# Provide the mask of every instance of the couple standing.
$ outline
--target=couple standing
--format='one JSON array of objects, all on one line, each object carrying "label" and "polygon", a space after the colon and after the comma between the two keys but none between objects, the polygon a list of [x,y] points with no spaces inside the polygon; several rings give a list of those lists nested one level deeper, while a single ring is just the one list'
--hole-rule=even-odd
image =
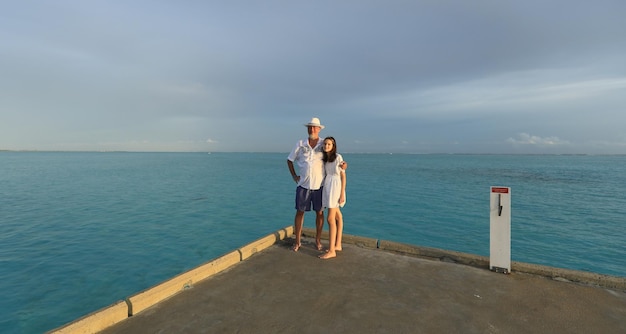
[{"label": "couple standing", "polygon": [[[296,214],[294,219],[295,231],[295,241],[292,250],[297,252],[301,246],[301,237],[305,211],[313,209],[316,213],[316,246],[318,250],[322,251],[321,237],[324,221],[324,209],[328,207],[329,243],[329,250],[319,257],[323,259],[335,257],[337,251],[342,251],[342,244],[343,218],[340,209],[346,203],[345,192],[346,181],[345,170],[347,166],[341,155],[337,153],[336,143],[334,137],[328,137],[323,140],[319,138],[319,133],[324,127],[317,118],[313,118],[306,125],[308,133],[308,138],[298,142],[287,158],[288,167],[294,181],[298,184],[295,201]],[[294,162],[298,165],[300,175],[296,173]]]}]

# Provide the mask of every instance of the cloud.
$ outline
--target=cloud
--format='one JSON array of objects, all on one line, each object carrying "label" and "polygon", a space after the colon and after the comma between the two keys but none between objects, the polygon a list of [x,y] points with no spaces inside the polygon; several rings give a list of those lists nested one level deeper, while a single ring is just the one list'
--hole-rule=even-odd
[{"label": "cloud", "polygon": [[528,134],[529,133],[519,133],[517,139],[508,137],[507,142],[516,145],[527,145],[543,147],[548,147],[565,145],[569,145],[570,143],[569,141],[561,139],[555,136],[546,137],[542,137]]},{"label": "cloud", "polygon": [[344,150],[375,152],[497,152],[596,151],[626,153],[621,136],[626,119],[626,23],[623,19],[626,1],[601,0],[573,5],[567,1],[476,1],[472,3],[440,1],[342,1],[288,2],[272,0],[241,5],[234,2],[194,2],[183,5],[165,2],[111,0],[87,5],[77,1],[44,3],[10,2],[0,12],[0,74],[0,149],[65,149],[174,150],[275,151],[288,151],[294,139],[303,135],[301,124],[315,115],[328,125],[326,133],[338,137]]}]

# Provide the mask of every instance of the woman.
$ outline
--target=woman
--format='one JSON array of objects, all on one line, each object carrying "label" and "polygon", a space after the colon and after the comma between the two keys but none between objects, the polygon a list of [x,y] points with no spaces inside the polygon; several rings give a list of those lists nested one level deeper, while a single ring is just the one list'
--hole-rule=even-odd
[{"label": "woman", "polygon": [[346,201],[345,191],[346,185],[346,178],[345,171],[340,167],[343,161],[343,157],[337,153],[337,146],[334,137],[325,137],[323,144],[323,158],[325,173],[325,177],[323,185],[322,202],[323,208],[328,208],[327,219],[329,227],[329,248],[327,252],[319,256],[322,260],[336,257],[336,252],[342,250],[342,242],[343,220],[342,214],[340,208],[344,206]]}]

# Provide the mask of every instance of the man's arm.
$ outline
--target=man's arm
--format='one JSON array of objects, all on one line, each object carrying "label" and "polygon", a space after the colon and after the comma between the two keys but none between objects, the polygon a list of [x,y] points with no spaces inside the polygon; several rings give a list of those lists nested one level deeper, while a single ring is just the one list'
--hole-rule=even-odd
[{"label": "man's arm", "polygon": [[298,183],[300,179],[300,175],[299,177],[296,172],[292,161],[288,160],[287,159],[287,164],[293,180],[297,183]]}]

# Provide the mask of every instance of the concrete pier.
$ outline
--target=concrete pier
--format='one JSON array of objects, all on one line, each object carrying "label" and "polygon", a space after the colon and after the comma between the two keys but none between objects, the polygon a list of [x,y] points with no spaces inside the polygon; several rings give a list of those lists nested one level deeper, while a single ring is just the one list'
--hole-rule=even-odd
[{"label": "concrete pier", "polygon": [[302,248],[296,253],[289,251],[291,228],[286,228],[223,257],[159,285],[53,331],[59,333],[234,333],[457,333],[626,333],[626,278],[603,275],[513,262],[510,276],[488,271],[488,258],[474,255],[345,235],[344,250],[334,259],[322,260],[317,257],[320,253],[314,248],[313,231],[305,228]]}]

